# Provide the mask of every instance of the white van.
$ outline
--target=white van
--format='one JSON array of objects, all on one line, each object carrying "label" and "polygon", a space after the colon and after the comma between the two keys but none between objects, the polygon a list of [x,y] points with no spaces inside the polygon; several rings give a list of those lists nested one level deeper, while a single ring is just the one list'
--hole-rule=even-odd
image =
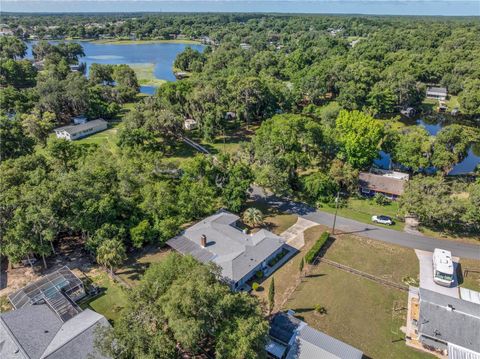
[{"label": "white van", "polygon": [[433,278],[434,282],[440,285],[449,287],[454,281],[454,268],[452,259],[451,252],[446,250],[440,249],[435,249],[433,255]]}]

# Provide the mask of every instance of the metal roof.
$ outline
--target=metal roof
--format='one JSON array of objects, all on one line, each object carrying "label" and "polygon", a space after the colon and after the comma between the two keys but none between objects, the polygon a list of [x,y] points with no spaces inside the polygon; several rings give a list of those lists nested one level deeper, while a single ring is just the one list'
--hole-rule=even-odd
[{"label": "metal roof", "polygon": [[84,291],[82,281],[71,272],[69,268],[65,266],[56,271],[44,276],[38,280],[9,295],[8,298],[14,308],[17,309],[41,303],[45,303],[49,305],[62,320],[65,321],[82,311],[69,296],[79,290]]},{"label": "metal roof", "polygon": [[445,295],[440,293],[431,291],[421,287],[419,291],[420,297],[420,305],[419,332],[422,336],[426,336],[445,343],[451,343],[474,351],[480,353],[480,319],[480,304]]},{"label": "metal roof", "polygon": [[89,121],[87,122],[82,124],[65,126],[54,129],[54,131],[58,132],[59,131],[64,131],[70,134],[71,135],[90,129],[100,126],[107,125],[109,124],[104,120],[102,119],[98,119],[96,120]]},{"label": "metal roof", "polygon": [[447,89],[444,87],[431,87],[427,88],[427,93],[433,93],[446,95],[447,93]]}]

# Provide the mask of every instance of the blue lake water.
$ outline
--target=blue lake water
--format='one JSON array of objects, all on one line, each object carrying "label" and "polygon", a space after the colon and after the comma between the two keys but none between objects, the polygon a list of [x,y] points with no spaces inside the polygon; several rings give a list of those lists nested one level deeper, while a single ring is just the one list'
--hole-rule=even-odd
[{"label": "blue lake water", "polygon": [[[480,163],[480,145],[476,145],[478,146],[473,146],[469,149],[468,154],[464,160],[456,165],[449,174],[452,175],[458,175],[473,172]],[[414,124],[425,128],[430,135],[435,136],[446,124],[441,123],[441,122],[423,119],[417,119]],[[379,158],[374,161],[374,164],[379,167],[385,169],[391,168],[392,164],[391,158],[390,154],[380,151]],[[436,170],[433,168],[429,168],[426,172],[433,172]]]},{"label": "blue lake water", "polygon": [[[203,45],[195,45],[172,43],[125,44],[118,45],[114,44],[100,44],[87,41],[80,41],[86,56],[81,58],[80,61],[86,63],[87,67],[87,76],[90,65],[94,63],[105,64],[140,64],[151,63],[155,64],[154,73],[155,77],[169,81],[176,81],[172,68],[173,63],[178,53],[182,52],[187,46],[197,50],[202,51],[204,47]],[[156,87],[146,86],[141,86],[141,93],[154,94]],[[27,57],[32,59],[32,43],[28,43]]]}]

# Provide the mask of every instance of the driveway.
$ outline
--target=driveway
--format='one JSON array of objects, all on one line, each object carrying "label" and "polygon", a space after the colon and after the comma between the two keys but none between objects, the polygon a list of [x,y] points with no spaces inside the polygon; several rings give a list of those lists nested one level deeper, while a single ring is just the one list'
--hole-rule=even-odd
[{"label": "driveway", "polygon": [[280,235],[285,241],[289,246],[293,247],[299,251],[305,244],[304,235],[305,230],[314,226],[319,225],[315,222],[313,222],[301,217],[299,217],[296,223],[292,226],[282,233]]},{"label": "driveway", "polygon": [[[472,244],[449,240],[444,240],[392,230],[387,228],[364,223],[338,216],[337,215],[336,228],[345,233],[354,233],[364,237],[410,248],[433,252],[435,248],[441,248],[449,251],[455,256],[473,259],[480,260],[480,245]],[[256,200],[264,201],[270,205],[276,207],[282,211],[299,215],[301,217],[314,222],[331,227],[333,223],[334,218],[333,214],[319,211],[304,203],[293,201],[275,196],[269,193],[265,193],[260,187],[252,187],[251,197]]]},{"label": "driveway", "polygon": [[431,252],[416,250],[416,254],[419,260],[420,270],[420,287],[446,295],[457,298],[459,298],[459,294],[458,283],[456,274],[456,270],[458,265],[458,258],[454,258],[454,283],[449,287],[440,286],[433,281],[433,272],[432,261],[433,253]]}]

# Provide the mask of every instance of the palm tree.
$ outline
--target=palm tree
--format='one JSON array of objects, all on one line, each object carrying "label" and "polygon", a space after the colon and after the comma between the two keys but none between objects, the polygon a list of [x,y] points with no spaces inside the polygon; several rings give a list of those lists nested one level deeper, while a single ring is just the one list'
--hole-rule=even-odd
[{"label": "palm tree", "polygon": [[251,207],[251,208],[246,209],[243,214],[243,221],[248,225],[253,227],[258,226],[263,223],[263,215],[262,213],[259,209]]},{"label": "palm tree", "polygon": [[114,269],[118,268],[123,262],[126,258],[126,250],[124,245],[121,241],[114,239],[107,239],[100,245],[98,249],[96,258],[98,263],[109,269],[112,274],[114,273]]}]

